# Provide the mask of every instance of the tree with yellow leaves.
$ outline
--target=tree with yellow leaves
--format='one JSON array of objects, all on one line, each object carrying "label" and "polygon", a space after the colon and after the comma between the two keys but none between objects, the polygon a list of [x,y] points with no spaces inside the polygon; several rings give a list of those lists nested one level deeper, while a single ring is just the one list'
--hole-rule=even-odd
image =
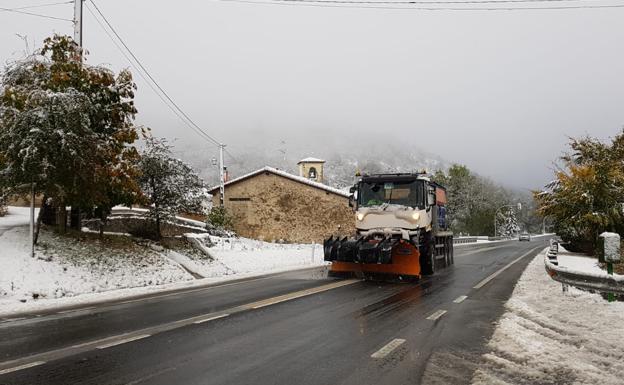
[{"label": "tree with yellow leaves", "polygon": [[588,251],[592,250],[597,246],[598,235],[604,231],[612,231],[622,233],[624,229],[624,130],[609,143],[604,143],[595,138],[587,137],[579,139],[571,138],[570,143],[571,152],[561,157],[564,167],[555,173],[556,179],[543,190],[534,192],[540,214],[551,218],[554,222],[556,232],[565,240],[571,242]]}]

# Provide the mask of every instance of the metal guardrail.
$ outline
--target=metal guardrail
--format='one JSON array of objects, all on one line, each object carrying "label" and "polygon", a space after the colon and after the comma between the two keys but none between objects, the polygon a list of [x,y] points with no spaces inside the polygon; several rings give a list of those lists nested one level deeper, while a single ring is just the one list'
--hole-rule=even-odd
[{"label": "metal guardrail", "polygon": [[594,290],[603,293],[614,293],[620,295],[624,295],[624,277],[617,277],[604,274],[599,274],[585,273],[568,269],[564,267],[559,267],[557,259],[558,249],[558,242],[551,240],[551,245],[544,259],[546,271],[553,280],[560,282],[564,285],[563,290],[567,290],[566,285],[574,286],[583,289]]},{"label": "metal guardrail", "polygon": [[454,237],[453,240],[453,244],[476,243],[477,241],[477,237]]}]

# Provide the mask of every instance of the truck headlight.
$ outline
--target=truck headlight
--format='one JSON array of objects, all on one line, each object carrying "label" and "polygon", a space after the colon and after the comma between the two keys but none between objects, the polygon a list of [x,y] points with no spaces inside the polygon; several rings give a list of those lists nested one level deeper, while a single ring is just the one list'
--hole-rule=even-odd
[{"label": "truck headlight", "polygon": [[358,221],[362,221],[364,217],[364,214],[362,213],[358,213],[357,215],[357,219]]},{"label": "truck headlight", "polygon": [[416,221],[418,221],[420,217],[420,213],[418,212],[414,212],[412,215],[412,219]]}]

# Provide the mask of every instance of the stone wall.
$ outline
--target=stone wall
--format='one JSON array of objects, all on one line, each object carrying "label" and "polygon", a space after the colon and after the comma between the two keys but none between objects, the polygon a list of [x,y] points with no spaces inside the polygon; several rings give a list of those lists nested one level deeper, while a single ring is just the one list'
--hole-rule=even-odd
[{"label": "stone wall", "polygon": [[[286,242],[299,243],[320,242],[331,234],[352,235],[354,231],[354,213],[348,205],[348,198],[313,187],[269,172],[265,172],[225,187],[225,206],[234,218],[234,230],[241,236],[268,241],[282,240]],[[213,196],[214,205],[219,205],[219,192]]]}]

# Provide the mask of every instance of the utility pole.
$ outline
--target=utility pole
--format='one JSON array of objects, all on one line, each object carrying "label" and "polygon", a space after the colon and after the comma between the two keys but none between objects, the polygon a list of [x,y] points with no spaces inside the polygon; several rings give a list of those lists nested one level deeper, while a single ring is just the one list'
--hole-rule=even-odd
[{"label": "utility pole", "polygon": [[219,189],[220,193],[220,206],[224,208],[224,186],[225,182],[224,173],[224,156],[223,154],[225,146],[224,144],[219,144],[219,165],[220,187]]},{"label": "utility pole", "polygon": [[83,0],[74,0],[74,40],[82,50],[83,43],[82,38],[82,32],[83,10]]},{"label": "utility pole", "polygon": [[35,184],[33,181],[31,184],[30,211],[30,233],[31,253],[31,257],[34,258],[35,254],[34,236],[35,222],[34,224],[35,216],[34,214],[35,210]]}]

